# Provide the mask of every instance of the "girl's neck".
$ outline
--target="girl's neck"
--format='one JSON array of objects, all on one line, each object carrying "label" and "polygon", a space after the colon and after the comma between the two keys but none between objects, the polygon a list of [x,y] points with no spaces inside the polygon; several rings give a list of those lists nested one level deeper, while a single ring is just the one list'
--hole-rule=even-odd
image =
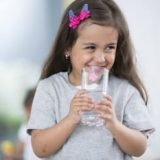
[{"label": "girl's neck", "polygon": [[71,74],[70,72],[68,76],[69,78],[69,82],[73,85],[77,85],[75,86],[80,85],[81,81],[81,79],[79,75],[78,77],[76,73],[75,75],[72,71]]}]

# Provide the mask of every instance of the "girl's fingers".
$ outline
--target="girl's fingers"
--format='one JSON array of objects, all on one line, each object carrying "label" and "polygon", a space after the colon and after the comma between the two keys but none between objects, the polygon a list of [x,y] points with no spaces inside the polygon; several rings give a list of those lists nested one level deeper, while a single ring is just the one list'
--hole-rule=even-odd
[{"label": "girl's fingers", "polygon": [[106,108],[102,110],[103,109],[94,109],[94,111],[100,114],[112,114],[113,110],[110,108],[106,107]]},{"label": "girl's fingers", "polygon": [[95,105],[95,107],[94,111],[98,113],[99,114],[101,118],[106,119],[108,119],[114,115],[113,111],[112,102],[112,98],[109,96],[104,96],[103,100]]},{"label": "girl's fingers", "polygon": [[91,111],[93,109],[91,107],[85,106],[76,106],[76,108],[77,112],[84,111]]},{"label": "girl's fingers", "polygon": [[99,117],[103,119],[110,120],[114,117],[112,115],[108,113],[104,114],[105,113],[99,113]]},{"label": "girl's fingers", "polygon": [[88,97],[84,96],[79,96],[81,97],[74,97],[74,101],[78,101],[76,102],[80,101],[81,103],[81,101],[92,102],[92,99]]},{"label": "girl's fingers", "polygon": [[92,98],[90,98],[86,96],[85,95],[86,90],[85,92],[85,90],[81,90],[77,92],[75,96],[74,96],[72,100],[72,105],[71,105],[72,107],[71,108],[78,113],[80,111],[91,111],[89,110],[93,109],[93,103],[91,99]]},{"label": "girl's fingers", "polygon": [[112,109],[112,102],[111,102],[107,100],[105,100],[101,101],[101,102],[96,104],[95,106],[95,110],[98,111],[98,110],[101,111],[105,111],[109,109]]},{"label": "girl's fingers", "polygon": [[73,103],[75,106],[79,106],[79,108],[85,107],[90,109],[94,107],[94,105],[90,98],[86,97],[78,97],[80,98],[76,98],[73,102]]},{"label": "girl's fingers", "polygon": [[110,95],[106,95],[106,97],[104,94],[104,98],[105,98],[110,101],[112,101],[112,97]]},{"label": "girl's fingers", "polygon": [[77,98],[75,97],[79,97],[83,95],[86,91],[87,90],[82,89],[80,90],[76,93],[74,97]]},{"label": "girl's fingers", "polygon": [[72,104],[84,106],[92,105],[93,103],[91,99],[91,98],[84,96],[80,96],[78,97],[74,97],[72,101]]}]

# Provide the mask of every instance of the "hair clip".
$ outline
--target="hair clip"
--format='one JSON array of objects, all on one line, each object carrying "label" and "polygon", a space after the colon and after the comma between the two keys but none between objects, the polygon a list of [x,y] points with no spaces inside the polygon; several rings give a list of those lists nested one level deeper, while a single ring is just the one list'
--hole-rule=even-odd
[{"label": "hair clip", "polygon": [[84,5],[81,11],[80,10],[80,14],[79,17],[81,21],[88,18],[90,15],[90,11],[88,9],[88,4],[84,4]]},{"label": "hair clip", "polygon": [[84,4],[81,10],[79,15],[77,17],[74,13],[73,10],[69,10],[69,27],[74,29],[78,27],[77,26],[81,23],[80,22],[88,18],[89,16],[90,18],[90,11],[88,9],[88,4]]},{"label": "hair clip", "polygon": [[80,21],[79,17],[74,14],[73,10],[69,10],[69,20],[70,24],[69,22],[69,27],[75,29],[78,25],[80,22]]}]

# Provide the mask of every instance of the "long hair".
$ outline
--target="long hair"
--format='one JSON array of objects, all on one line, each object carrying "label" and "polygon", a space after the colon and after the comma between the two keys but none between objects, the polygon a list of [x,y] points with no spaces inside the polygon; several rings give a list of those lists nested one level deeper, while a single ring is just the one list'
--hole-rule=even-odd
[{"label": "long hair", "polygon": [[72,9],[75,15],[78,15],[84,4],[87,3],[89,7],[91,14],[89,19],[90,19],[92,23],[104,26],[111,26],[115,27],[118,33],[118,41],[115,61],[113,66],[110,72],[117,77],[125,79],[129,81],[133,86],[137,88],[141,96],[147,105],[148,98],[146,90],[143,84],[138,75],[135,64],[134,50],[132,44],[130,37],[128,26],[122,13],[120,9],[117,5],[113,0],[76,0],[69,5],[64,14],[57,34],[53,48],[50,54],[43,67],[40,79],[43,79],[48,77],[55,73],[68,71],[68,70],[72,71],[72,67],[70,61],[65,59],[65,54],[66,50],[72,48],[76,41],[78,37],[78,29],[73,29],[69,27],[69,18],[68,14],[70,9]]}]

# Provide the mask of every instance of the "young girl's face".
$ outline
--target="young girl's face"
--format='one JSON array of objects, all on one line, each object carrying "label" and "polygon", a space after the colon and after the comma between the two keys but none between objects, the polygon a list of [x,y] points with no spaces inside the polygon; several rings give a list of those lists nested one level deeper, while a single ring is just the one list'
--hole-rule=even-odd
[{"label": "young girl's face", "polygon": [[109,69],[111,69],[114,63],[115,59],[117,45],[118,37],[118,33],[115,28],[108,26],[103,26],[95,24],[89,24],[83,25],[83,24],[79,26],[78,31],[78,36],[77,40],[72,48],[69,50],[72,67],[72,70],[69,76],[71,82],[75,84],[80,84],[81,76],[81,72],[82,68],[92,66],[100,67],[105,67]]}]

